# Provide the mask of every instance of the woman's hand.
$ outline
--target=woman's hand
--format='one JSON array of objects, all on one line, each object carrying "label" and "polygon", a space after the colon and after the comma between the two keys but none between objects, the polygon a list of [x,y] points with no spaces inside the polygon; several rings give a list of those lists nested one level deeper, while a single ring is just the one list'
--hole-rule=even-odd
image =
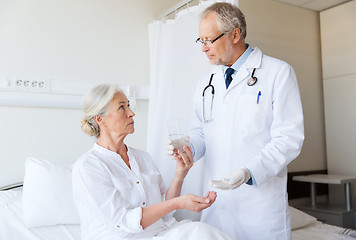
[{"label": "woman's hand", "polygon": [[182,196],[172,198],[172,199],[160,202],[156,204],[142,208],[142,212],[141,225],[144,229],[152,224],[170,212],[179,209],[184,209],[196,212],[200,212],[213,204],[216,198],[216,192],[208,192],[205,197],[202,197],[191,194],[187,194]]},{"label": "woman's hand", "polygon": [[193,162],[193,157],[192,152],[189,146],[184,146],[183,148],[184,152],[178,150],[177,153],[174,153],[174,158],[176,161],[177,162],[176,167],[176,176],[179,177],[185,178],[185,177],[194,163]]},{"label": "woman's hand", "polygon": [[207,196],[203,197],[202,197],[191,194],[186,194],[182,196],[178,197],[179,203],[179,207],[180,209],[184,209],[196,212],[200,212],[205,209],[209,207],[214,203],[217,196],[216,192],[210,191],[205,195]]}]

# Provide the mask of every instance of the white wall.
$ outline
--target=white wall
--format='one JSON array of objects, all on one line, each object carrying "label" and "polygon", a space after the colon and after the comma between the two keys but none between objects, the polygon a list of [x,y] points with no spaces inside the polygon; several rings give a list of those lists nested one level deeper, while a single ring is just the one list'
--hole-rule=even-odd
[{"label": "white wall", "polygon": [[[162,11],[161,1],[132,0],[128,1],[120,0],[54,0],[50,1],[38,0],[27,1],[23,0],[0,0],[0,73],[7,73],[11,75],[33,76],[94,82],[98,84],[106,82],[113,82],[124,85],[133,84],[149,84],[148,24]],[[10,184],[22,180],[24,159],[29,156],[48,159],[57,162],[73,162],[90,147],[95,140],[83,134],[80,129],[81,109],[60,109],[17,107],[0,106],[0,186]],[[146,129],[148,105],[147,101],[140,100],[136,110],[135,125],[136,131],[134,135],[128,137],[128,144],[138,148],[145,149],[146,145]]]},{"label": "white wall", "polygon": [[323,94],[320,43],[319,14],[313,11],[270,0],[239,0],[239,6],[246,16],[247,26],[247,42],[254,46],[259,47],[264,53],[281,59],[289,63],[295,70],[298,80],[304,112],[305,132],[305,140],[300,156],[288,166],[288,171],[302,171],[326,169],[325,140],[323,103]]},{"label": "white wall", "polygon": [[[323,74],[325,109],[326,131],[327,155],[327,160],[328,172],[332,174],[352,176],[356,176],[356,166],[355,162],[356,158],[356,126],[355,128],[356,116],[355,106],[356,100],[356,67],[355,63],[356,53],[356,49],[355,45],[356,39],[356,1],[351,1],[346,3],[324,11],[320,13],[321,25]],[[342,204],[344,200],[343,196],[344,188],[340,185],[332,185],[329,187],[330,195],[330,202]],[[353,207],[355,204],[356,182],[352,183],[352,193]]]},{"label": "white wall", "polygon": [[327,155],[327,165],[330,173],[337,174],[356,175],[356,166],[355,161],[356,157],[356,129],[355,125],[356,117],[355,105],[356,101],[356,66],[355,64],[356,50],[355,44],[356,40],[356,1],[352,1],[322,12],[321,13],[321,27],[322,43],[324,92],[325,104]]}]

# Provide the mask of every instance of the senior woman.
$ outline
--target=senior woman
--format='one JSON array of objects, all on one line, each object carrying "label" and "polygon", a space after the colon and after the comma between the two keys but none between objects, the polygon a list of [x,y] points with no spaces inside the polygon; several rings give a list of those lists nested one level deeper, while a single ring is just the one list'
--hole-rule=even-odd
[{"label": "senior woman", "polygon": [[73,167],[73,186],[74,196],[81,222],[82,239],[148,239],[160,240],[167,239],[229,239],[222,233],[205,223],[188,221],[176,222],[172,215],[175,209],[184,209],[199,212],[212,205],[216,197],[216,192],[210,192],[204,197],[188,194],[180,196],[183,181],[189,170],[193,165],[191,149],[186,145],[184,149],[185,153],[179,152],[175,155],[176,169],[173,181],[166,192],[161,175],[148,153],[126,146],[124,142],[127,135],[134,132],[134,114],[124,93],[114,85],[99,85],[90,91],[85,97],[83,103],[84,117],[82,121],[82,130],[89,135],[95,136],[97,140],[92,149],[80,157]]}]

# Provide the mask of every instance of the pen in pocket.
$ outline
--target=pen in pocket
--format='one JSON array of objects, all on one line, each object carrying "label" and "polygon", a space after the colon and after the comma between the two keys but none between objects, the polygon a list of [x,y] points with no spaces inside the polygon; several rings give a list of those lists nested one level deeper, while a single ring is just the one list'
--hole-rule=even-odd
[{"label": "pen in pocket", "polygon": [[259,91],[257,97],[257,104],[259,104],[260,97],[261,95],[261,91]]}]

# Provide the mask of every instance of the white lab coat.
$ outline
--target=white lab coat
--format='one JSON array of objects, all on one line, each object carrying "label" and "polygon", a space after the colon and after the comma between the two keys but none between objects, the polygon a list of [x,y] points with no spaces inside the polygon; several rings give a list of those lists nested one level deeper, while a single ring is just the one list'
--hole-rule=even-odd
[{"label": "white lab coat", "polygon": [[[194,113],[191,141],[195,151],[194,161],[204,156],[205,162],[204,185],[204,191],[210,190],[208,183],[211,179],[222,180],[238,169],[244,167],[248,168],[254,177],[256,182],[254,186],[245,184],[234,190],[228,191],[218,190],[218,196],[216,202],[202,214],[202,220],[218,228],[229,235],[233,239],[290,239],[291,234],[288,208],[287,185],[287,165],[299,155],[304,139],[303,114],[298,85],[295,74],[291,66],[280,60],[262,54],[260,50],[256,47],[234,77],[227,91],[222,66],[215,66],[212,72],[207,75],[199,82],[194,100]],[[208,84],[211,73],[215,73],[212,83],[215,89],[212,113],[213,122],[203,123],[203,107],[202,94],[203,90]],[[207,118],[210,115],[211,88],[205,92],[206,98],[205,106]],[[251,87],[246,84],[251,75],[253,68],[256,68],[255,75],[258,79],[257,83]],[[259,91],[261,95],[257,102]]]},{"label": "white lab coat", "polygon": [[120,156],[120,155],[96,144],[94,144],[93,148],[85,154],[74,164],[73,171],[73,188],[74,196],[81,222],[82,240],[91,240],[145,239],[156,240],[170,239],[175,240],[182,239],[186,240],[190,239],[229,240],[225,235],[216,229],[204,223],[198,222],[185,221],[177,223],[172,216],[173,213],[168,214],[144,230],[140,224],[142,216],[142,208],[148,206],[161,202],[163,200],[166,190],[160,173],[148,153],[143,151],[137,150],[129,147],[127,152],[131,169],[129,169]]}]

